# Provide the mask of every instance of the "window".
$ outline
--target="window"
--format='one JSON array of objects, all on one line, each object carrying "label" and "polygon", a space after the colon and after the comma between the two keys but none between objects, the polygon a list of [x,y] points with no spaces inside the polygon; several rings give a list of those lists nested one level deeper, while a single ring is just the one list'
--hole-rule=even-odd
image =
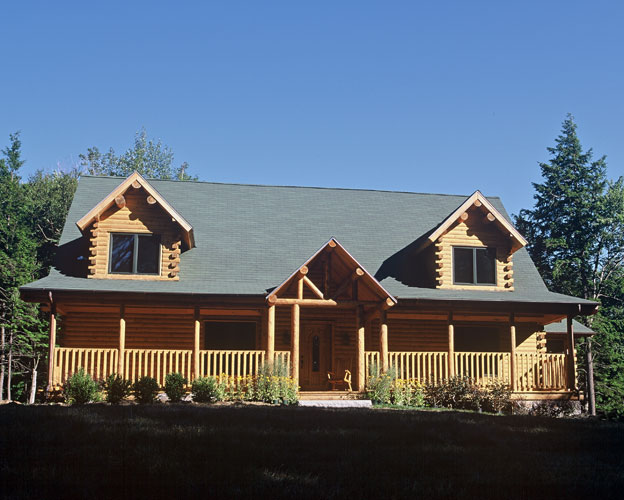
[{"label": "window", "polygon": [[111,235],[111,243],[109,272],[113,274],[152,274],[156,275],[160,274],[159,270],[161,253],[160,248],[160,236],[149,234],[137,234],[120,233]]},{"label": "window", "polygon": [[204,348],[208,350],[256,350],[256,322],[222,321],[207,321],[204,325],[205,329],[204,334]]},{"label": "window", "polygon": [[453,279],[455,284],[461,284],[496,285],[496,249],[492,248],[479,248],[453,247],[453,269],[454,275]]}]

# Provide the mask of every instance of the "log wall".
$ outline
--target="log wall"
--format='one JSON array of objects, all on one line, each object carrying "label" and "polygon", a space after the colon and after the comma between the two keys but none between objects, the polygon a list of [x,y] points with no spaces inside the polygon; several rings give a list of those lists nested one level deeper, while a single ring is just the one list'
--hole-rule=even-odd
[{"label": "log wall", "polygon": [[[498,226],[496,222],[489,222],[484,211],[474,206],[467,211],[468,217],[465,221],[459,220],[451,226],[449,230],[435,242],[436,257],[437,288],[450,289],[482,290],[497,291],[504,290],[513,291],[513,264],[510,249],[510,243]],[[453,246],[476,247],[491,247],[496,248],[496,285],[453,285],[453,269],[452,250]]]},{"label": "log wall", "polygon": [[[178,280],[181,245],[180,228],[158,204],[148,204],[147,199],[148,193],[142,188],[137,189],[129,188],[124,195],[126,203],[123,208],[119,208],[114,204],[100,216],[100,220],[93,223],[86,233],[90,236],[89,263],[89,278],[155,280]],[[110,233],[133,233],[156,234],[160,235],[161,241],[161,258],[160,275],[142,275],[112,274],[108,273],[109,267]]]}]

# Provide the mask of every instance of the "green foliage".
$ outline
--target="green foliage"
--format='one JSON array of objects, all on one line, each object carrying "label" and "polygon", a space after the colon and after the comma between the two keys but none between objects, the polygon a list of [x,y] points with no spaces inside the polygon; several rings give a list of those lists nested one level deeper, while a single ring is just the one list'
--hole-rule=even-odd
[{"label": "green foliage", "polygon": [[257,376],[251,376],[229,377],[225,374],[218,377],[208,377],[195,380],[192,385],[193,401],[198,402],[237,401],[256,401],[287,405],[296,404],[298,400],[298,388],[291,377],[283,374],[284,367],[276,367],[272,368],[265,366],[260,369]]},{"label": "green foliage", "polygon": [[373,402],[377,404],[391,404],[400,406],[419,407],[425,406],[425,401],[423,388],[419,382],[415,380],[410,380],[398,379],[394,370],[390,369],[385,373],[381,373],[377,374],[377,367],[368,370],[370,374],[367,383],[367,397]]},{"label": "green foliage", "polygon": [[[568,115],[553,148],[548,148],[551,158],[548,162],[540,164],[543,182],[535,184],[535,204],[532,210],[522,210],[515,219],[516,225],[529,241],[528,249],[542,276],[552,291],[576,296],[600,302],[601,306],[597,317],[585,319],[586,323],[599,333],[593,340],[594,363],[597,407],[605,414],[617,417],[624,416],[624,302],[624,180],[620,178],[614,181],[608,180],[605,157],[593,160],[592,150],[583,151],[576,132],[577,128],[572,116]],[[580,341],[578,360],[585,359],[586,344]],[[581,380],[586,379],[581,372]]]},{"label": "green foliage", "polygon": [[482,409],[485,411],[495,413],[508,413],[512,411],[512,398],[511,400],[512,393],[511,388],[506,384],[502,382],[495,382],[488,386],[483,395],[482,400]]},{"label": "green foliage", "polygon": [[193,401],[198,402],[211,402],[224,401],[226,398],[226,394],[227,388],[225,383],[214,377],[202,377],[193,381],[192,388]]},{"label": "green foliage", "polygon": [[107,401],[113,404],[117,404],[129,396],[132,390],[132,382],[124,379],[119,375],[111,373],[103,383],[103,387],[106,392],[106,401]]},{"label": "green foliage", "polygon": [[172,402],[179,402],[186,393],[185,385],[189,382],[181,373],[171,373],[166,376],[164,389],[171,403]]},{"label": "green foliage", "polygon": [[460,409],[498,413],[507,413],[512,410],[511,389],[505,383],[495,383],[485,388],[478,387],[471,378],[458,376],[436,384],[427,384],[424,389],[424,400],[428,406],[445,408]]},{"label": "green foliage", "polygon": [[64,387],[64,392],[66,400],[69,404],[75,404],[80,405],[99,400],[99,388],[97,383],[82,368],[80,370],[68,378]]},{"label": "green foliage", "polygon": [[[36,305],[23,302],[19,295],[19,287],[38,278],[45,276],[52,261],[55,246],[59,237],[62,224],[58,219],[64,220],[73,192],[74,179],[60,173],[56,177],[39,174],[26,183],[21,183],[20,170],[24,163],[21,157],[21,143],[18,132],[10,135],[10,146],[2,150],[4,157],[0,159],[0,333],[4,333],[5,352],[0,353],[0,364],[7,373],[11,368],[12,376],[6,391],[6,398],[13,398],[11,391],[12,386],[23,386],[27,379],[30,386],[38,384],[35,376],[41,360],[47,351],[47,320]],[[44,188],[61,183],[69,188],[56,198],[44,196]],[[64,209],[56,201],[64,196]],[[5,397],[4,387],[0,387],[0,396]],[[47,215],[53,212],[59,217]],[[9,368],[9,356],[12,360]]]},{"label": "green foliage", "polygon": [[298,389],[293,379],[287,376],[287,366],[277,362],[272,365],[265,365],[261,368],[258,375],[255,380],[255,385],[254,396],[256,400],[269,403],[285,404],[289,405],[294,404],[298,401],[298,397],[297,393]]},{"label": "green foliage", "polygon": [[177,168],[173,166],[174,154],[168,146],[162,144],[160,140],[148,139],[146,131],[143,129],[135,134],[134,146],[118,157],[111,147],[108,152],[102,154],[97,147],[89,148],[86,154],[80,154],[80,168],[89,175],[101,175],[126,177],[135,171],[148,178],[186,180],[196,180],[196,178],[187,174],[188,163],[184,162]]},{"label": "green foliage", "polygon": [[153,377],[145,376],[135,382],[132,388],[132,392],[136,399],[141,404],[150,404],[154,402],[159,391],[159,386],[157,382]]},{"label": "green foliage", "polygon": [[483,394],[480,388],[469,378],[457,376],[439,383],[430,383],[425,386],[425,400],[428,406],[445,408],[462,409],[477,411],[481,410],[482,406]]},{"label": "green foliage", "polygon": [[425,397],[423,388],[418,381],[412,380],[395,379],[392,388],[391,399],[391,403],[399,406],[420,407],[425,407]]},{"label": "green foliage", "polygon": [[[388,372],[369,377],[367,385],[367,396],[372,402],[376,403],[387,404],[391,403],[392,389],[395,374],[391,369]],[[376,373],[375,369],[372,373]]]}]

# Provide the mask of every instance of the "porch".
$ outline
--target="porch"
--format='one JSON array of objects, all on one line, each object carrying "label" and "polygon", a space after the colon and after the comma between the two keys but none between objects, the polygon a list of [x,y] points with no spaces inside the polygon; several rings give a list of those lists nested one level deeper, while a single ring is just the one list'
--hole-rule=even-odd
[{"label": "porch", "polygon": [[[125,378],[133,382],[144,376],[154,377],[162,386],[168,373],[182,373],[190,382],[199,377],[225,377],[234,380],[244,377],[257,375],[266,362],[266,350],[199,350],[196,364],[193,350],[139,349],[124,349],[122,364],[119,363],[119,349],[79,348],[60,347],[55,349],[53,368],[53,386],[58,390],[72,374],[82,369],[96,380],[103,380],[112,373],[122,373]],[[514,393],[569,391],[566,382],[566,354],[515,353],[513,364],[511,353],[491,352],[454,352],[451,366],[448,352],[388,352],[388,366],[398,378],[426,384],[437,384],[449,378],[450,374],[473,379],[477,385],[485,387],[494,383],[503,383],[509,385],[515,380]],[[365,351],[365,372],[370,375],[379,375],[381,368],[380,351]],[[272,362],[283,366],[287,374],[291,374],[291,351],[274,351]]]}]

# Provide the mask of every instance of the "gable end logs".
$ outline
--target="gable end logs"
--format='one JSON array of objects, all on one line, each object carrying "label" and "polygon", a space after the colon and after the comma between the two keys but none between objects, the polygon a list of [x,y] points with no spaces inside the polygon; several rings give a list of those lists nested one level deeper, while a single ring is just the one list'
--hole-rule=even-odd
[{"label": "gable end logs", "polygon": [[[180,256],[182,244],[179,227],[158,204],[150,203],[149,196],[144,189],[139,187],[127,191],[123,196],[123,201],[114,204],[89,226],[87,234],[90,239],[89,250],[89,278],[148,280],[179,280],[180,262]],[[161,256],[159,270],[159,275],[113,274],[109,273],[110,241],[112,233],[130,233],[159,235],[161,240]]]}]

